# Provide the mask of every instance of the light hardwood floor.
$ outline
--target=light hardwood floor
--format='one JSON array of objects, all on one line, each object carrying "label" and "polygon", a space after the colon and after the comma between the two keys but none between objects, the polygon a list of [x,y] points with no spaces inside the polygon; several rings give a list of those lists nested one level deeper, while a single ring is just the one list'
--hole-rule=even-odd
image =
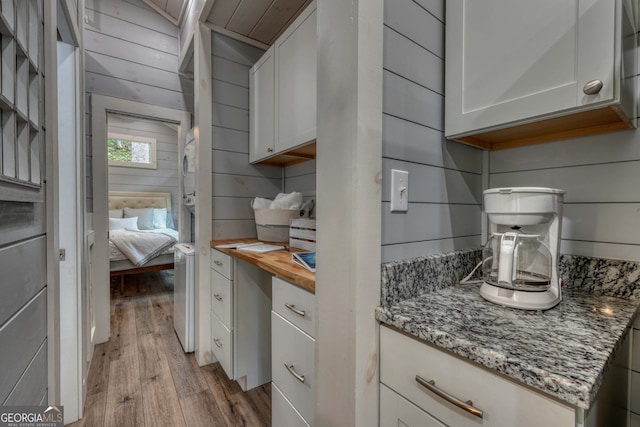
[{"label": "light hardwood floor", "polygon": [[271,385],[267,384],[243,394],[237,383],[230,381],[218,363],[199,368],[193,354],[185,354],[173,328],[172,270],[127,276],[124,293],[120,293],[118,285],[111,284],[111,340],[96,346],[88,378],[87,395],[83,418],[71,426],[103,427],[208,426],[271,426]]}]

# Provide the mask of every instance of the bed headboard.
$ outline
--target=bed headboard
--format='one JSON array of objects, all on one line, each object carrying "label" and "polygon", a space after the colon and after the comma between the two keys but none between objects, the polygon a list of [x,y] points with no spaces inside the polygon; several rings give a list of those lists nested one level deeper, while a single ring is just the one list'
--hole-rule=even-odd
[{"label": "bed headboard", "polygon": [[121,209],[125,207],[132,208],[147,208],[151,207],[156,208],[166,208],[168,212],[171,212],[171,192],[140,192],[118,191],[110,191],[109,196],[108,209]]}]

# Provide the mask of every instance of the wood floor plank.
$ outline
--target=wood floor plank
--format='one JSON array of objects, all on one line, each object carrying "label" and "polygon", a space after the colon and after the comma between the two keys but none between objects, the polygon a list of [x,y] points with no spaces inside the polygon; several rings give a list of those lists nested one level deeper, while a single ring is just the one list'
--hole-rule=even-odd
[{"label": "wood floor plank", "polygon": [[108,384],[110,364],[109,349],[108,343],[102,343],[96,345],[91,363],[90,370],[87,376],[87,395],[90,396],[90,395],[104,392],[106,394]]},{"label": "wood floor plank", "polygon": [[111,362],[109,377],[109,382],[107,396],[105,427],[139,427],[144,425],[144,412],[141,391],[141,384],[137,356],[117,359]]},{"label": "wood floor plank", "polygon": [[111,336],[108,342],[109,346],[109,356],[111,361],[118,360],[122,358],[136,357],[137,353],[137,348],[135,332],[135,307],[131,298],[117,299],[112,306],[111,319]]},{"label": "wood floor plank", "polygon": [[226,424],[219,410],[215,400],[209,389],[187,396],[180,400],[180,404],[188,427],[226,427],[231,425]]},{"label": "wood floor plank", "polygon": [[208,390],[208,386],[198,365],[193,353],[185,354],[181,345],[174,331],[174,334],[164,334],[163,339],[168,360],[178,397],[181,399],[187,396]]},{"label": "wood floor plank", "polygon": [[166,271],[127,277],[124,292],[119,293],[119,285],[112,288],[112,337],[110,341],[96,346],[88,380],[88,394],[85,406],[85,418],[71,425],[75,427],[132,426],[140,427],[161,425],[174,426],[270,426],[271,414],[271,389],[269,384],[244,393],[235,381],[230,381],[218,363],[199,368],[193,354],[184,353],[173,328],[173,276]]}]

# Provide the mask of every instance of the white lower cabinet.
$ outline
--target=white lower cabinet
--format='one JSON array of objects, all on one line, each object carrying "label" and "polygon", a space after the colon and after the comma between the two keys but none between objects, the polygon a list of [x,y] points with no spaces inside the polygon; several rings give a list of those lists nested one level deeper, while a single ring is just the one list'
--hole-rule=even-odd
[{"label": "white lower cabinet", "polygon": [[418,407],[387,387],[383,384],[380,385],[380,426],[432,427],[447,427]]},{"label": "white lower cabinet", "polygon": [[[380,375],[381,387],[388,387],[441,423],[425,425],[460,427],[474,426],[495,427],[573,427],[577,426],[575,408],[551,398],[464,360],[382,325],[380,329]],[[395,409],[396,415],[388,415],[381,410],[381,427],[402,425],[397,419],[419,420],[421,415],[415,407],[402,404]],[[418,382],[433,382],[433,386],[463,402],[471,401],[469,405],[482,411],[482,416],[477,416],[441,397]]]},{"label": "white lower cabinet", "polygon": [[272,426],[285,427],[309,427],[309,425],[273,382],[272,384]]},{"label": "white lower cabinet", "polygon": [[258,267],[213,249],[212,253],[211,288],[211,327],[212,331],[211,342],[212,353],[220,363],[229,378],[237,381],[244,392],[271,381],[271,275]]},{"label": "white lower cabinet", "polygon": [[278,278],[273,278],[273,310],[271,314],[272,340],[272,426],[297,426],[314,425],[316,396],[315,379],[315,339],[307,331],[315,334],[314,295],[296,286]]}]

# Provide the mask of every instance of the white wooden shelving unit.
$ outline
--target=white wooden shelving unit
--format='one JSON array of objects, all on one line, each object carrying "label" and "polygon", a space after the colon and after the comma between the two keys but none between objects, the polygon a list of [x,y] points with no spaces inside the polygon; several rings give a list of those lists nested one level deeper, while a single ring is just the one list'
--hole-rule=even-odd
[{"label": "white wooden shelving unit", "polygon": [[0,200],[7,201],[42,202],[45,198],[42,190],[43,176],[43,146],[45,127],[43,121],[44,82],[43,57],[44,33],[43,16],[43,0],[0,0],[0,137]]}]

